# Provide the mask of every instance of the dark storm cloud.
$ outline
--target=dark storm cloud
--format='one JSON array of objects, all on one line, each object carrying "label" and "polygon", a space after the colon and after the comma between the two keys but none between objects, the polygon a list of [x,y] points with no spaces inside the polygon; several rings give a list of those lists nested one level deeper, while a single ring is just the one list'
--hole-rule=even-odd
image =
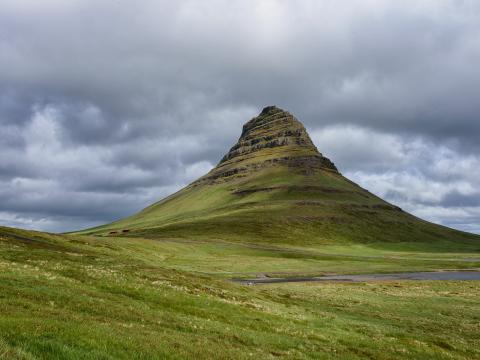
[{"label": "dark storm cloud", "polygon": [[[131,213],[202,175],[219,160],[240,134],[242,124],[259,112],[264,105],[275,104],[289,110],[306,124],[320,150],[333,159],[345,173],[375,193],[405,202],[407,207],[427,218],[446,223],[451,215],[458,227],[472,229],[479,204],[469,198],[478,192],[480,88],[480,4],[476,1],[418,1],[358,0],[342,6],[336,1],[218,1],[115,1],[5,0],[0,3],[0,183],[0,223],[63,230],[100,223]],[[463,206],[472,210],[451,214],[444,210]]]},{"label": "dark storm cloud", "polygon": [[480,193],[471,194],[467,195],[460,193],[457,191],[452,191],[445,196],[442,200],[441,205],[448,207],[480,207]]}]

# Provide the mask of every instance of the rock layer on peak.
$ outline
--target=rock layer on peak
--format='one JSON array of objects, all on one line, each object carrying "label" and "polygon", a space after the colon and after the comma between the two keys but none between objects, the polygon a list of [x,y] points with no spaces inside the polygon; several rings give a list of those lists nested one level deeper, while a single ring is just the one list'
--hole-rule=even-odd
[{"label": "rock layer on peak", "polygon": [[221,160],[219,164],[208,174],[197,181],[196,184],[208,181],[214,181],[219,179],[226,180],[267,166],[284,165],[303,171],[307,174],[313,170],[322,168],[329,171],[338,171],[334,164],[320,153],[315,146],[302,123],[291,114],[275,106],[269,106],[264,108],[260,114],[246,123],[243,127],[239,140]]},{"label": "rock layer on peak", "polygon": [[294,117],[289,113],[274,106],[270,106],[263,109],[260,115],[247,122],[243,127],[242,134],[238,141],[224,157],[220,163],[227,161],[236,157],[255,152],[263,149],[284,146],[297,146],[317,154],[319,153],[309,136],[304,126]]}]

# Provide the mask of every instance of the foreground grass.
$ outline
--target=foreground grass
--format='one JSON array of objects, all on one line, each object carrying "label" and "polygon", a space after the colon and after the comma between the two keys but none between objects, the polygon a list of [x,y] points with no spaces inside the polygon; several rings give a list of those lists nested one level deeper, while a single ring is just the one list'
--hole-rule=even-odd
[{"label": "foreground grass", "polygon": [[[56,236],[0,228],[0,358],[13,359],[263,359],[275,358],[296,359],[413,359],[480,359],[480,282],[399,282],[364,284],[291,284],[247,287],[234,284],[206,272],[214,273],[216,265],[228,270],[228,266],[215,264],[213,244],[199,246],[199,256],[190,256],[189,270],[178,254],[184,253],[188,245],[193,253],[195,245],[139,239],[102,239],[77,236]],[[228,252],[240,262],[252,255],[255,249],[246,248],[247,255],[226,246],[217,251]],[[314,260],[295,258],[296,264]],[[347,267],[355,262],[343,259]],[[282,256],[276,256],[277,261],[282,263]],[[260,249],[258,256],[267,252]],[[363,254],[368,250],[356,249]]]}]

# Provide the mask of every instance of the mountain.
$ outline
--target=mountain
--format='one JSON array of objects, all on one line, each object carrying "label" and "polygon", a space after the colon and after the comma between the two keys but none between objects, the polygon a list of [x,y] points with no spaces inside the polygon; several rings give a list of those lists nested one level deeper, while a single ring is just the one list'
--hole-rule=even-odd
[{"label": "mountain", "polygon": [[238,141],[210,172],[176,193],[146,208],[133,216],[105,225],[80,232],[84,234],[136,236],[154,238],[166,238],[207,239],[269,243],[287,243],[292,245],[389,242],[412,242],[427,243],[447,241],[466,242],[478,240],[477,236],[451,229],[422,220],[383,200],[344,177],[332,162],[318,151],[301,122],[288,112],[274,106],[268,106],[256,117],[247,122]]}]

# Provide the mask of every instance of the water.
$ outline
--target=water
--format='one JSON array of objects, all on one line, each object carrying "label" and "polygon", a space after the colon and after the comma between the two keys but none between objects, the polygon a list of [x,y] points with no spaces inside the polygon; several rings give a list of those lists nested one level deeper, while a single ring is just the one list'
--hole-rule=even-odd
[{"label": "water", "polygon": [[246,280],[233,280],[246,285],[277,283],[298,282],[322,282],[359,282],[382,281],[405,280],[458,280],[462,281],[467,280],[480,280],[480,271],[470,271],[447,271],[425,272],[396,273],[388,274],[367,274],[345,275],[333,275],[317,277],[278,278],[261,278]]}]

